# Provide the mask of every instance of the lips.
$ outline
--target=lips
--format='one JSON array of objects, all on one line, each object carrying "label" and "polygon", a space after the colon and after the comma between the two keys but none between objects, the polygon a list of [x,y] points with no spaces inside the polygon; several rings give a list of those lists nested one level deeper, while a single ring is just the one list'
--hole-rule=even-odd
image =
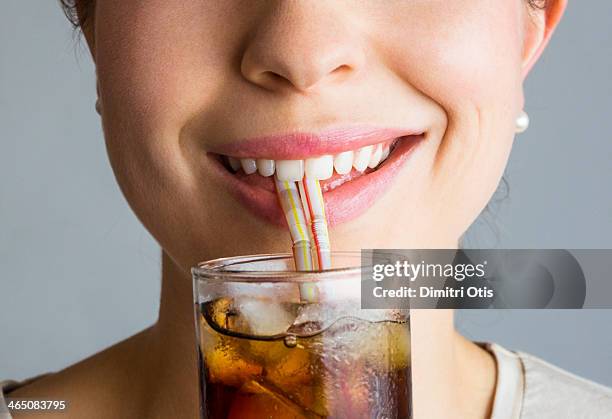
[{"label": "lips", "polygon": [[255,138],[236,142],[216,148],[207,154],[215,173],[233,196],[256,216],[278,226],[284,226],[286,222],[278,203],[272,175],[289,180],[301,179],[305,171],[308,177],[320,179],[325,202],[328,222],[333,226],[359,217],[388,190],[396,176],[415,148],[424,138],[424,132],[393,129],[382,129],[360,128],[335,130],[317,134],[303,133]]}]

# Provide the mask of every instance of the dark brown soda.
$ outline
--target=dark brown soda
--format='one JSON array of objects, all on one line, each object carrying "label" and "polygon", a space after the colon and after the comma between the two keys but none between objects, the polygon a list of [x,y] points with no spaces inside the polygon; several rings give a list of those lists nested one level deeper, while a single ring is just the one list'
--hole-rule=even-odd
[{"label": "dark brown soda", "polygon": [[408,326],[390,321],[372,323],[353,319],[341,326],[333,325],[317,335],[293,339],[260,340],[243,337],[230,336],[212,328],[200,310],[198,314],[199,334],[200,410],[202,419],[231,419],[268,418],[272,419],[303,418],[355,419],[368,418],[411,419],[411,378],[410,363]]}]

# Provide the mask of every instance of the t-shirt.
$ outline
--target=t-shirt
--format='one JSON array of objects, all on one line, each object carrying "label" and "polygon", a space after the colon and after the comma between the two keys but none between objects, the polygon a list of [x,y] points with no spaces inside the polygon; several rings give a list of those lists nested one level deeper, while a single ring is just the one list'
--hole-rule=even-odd
[{"label": "t-shirt", "polygon": [[[495,358],[497,367],[497,382],[491,419],[612,419],[612,390],[588,380],[573,375],[535,357],[521,352],[514,352],[507,350],[496,344],[482,344],[486,349],[492,353]],[[5,396],[18,387],[25,384],[12,381],[2,381],[0,385],[0,419],[12,419],[6,404]],[[450,412],[449,419],[454,418]]]},{"label": "t-shirt", "polygon": [[612,419],[612,389],[603,386],[569,373],[529,354],[509,351],[496,344],[484,344],[485,348],[495,356],[497,367],[497,382],[491,419]]}]

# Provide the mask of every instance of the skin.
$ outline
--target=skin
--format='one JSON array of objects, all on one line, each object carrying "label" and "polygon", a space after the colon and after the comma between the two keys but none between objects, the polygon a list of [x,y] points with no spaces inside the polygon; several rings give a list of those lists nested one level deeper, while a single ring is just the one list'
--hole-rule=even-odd
[{"label": "skin", "polygon": [[[238,204],[214,174],[204,152],[223,142],[298,129],[313,131],[340,124],[367,123],[382,126],[408,126],[415,121],[427,127],[427,137],[409,165],[404,168],[389,191],[361,217],[331,229],[333,249],[386,248],[453,248],[487,203],[498,184],[513,143],[515,119],[524,105],[522,82],[544,48],[567,5],[565,0],[550,1],[546,10],[534,11],[520,0],[491,0],[339,1],[318,2],[229,0],[224,2],[164,0],[134,2],[99,0],[85,36],[97,68],[102,119],[109,158],[121,189],[134,212],[162,247],[162,294],[159,320],[153,327],[85,361],[18,390],[15,397],[53,397],[71,402],[69,417],[197,417],[197,378],[189,269],[199,261],[232,255],[287,251],[287,232],[259,220]],[[496,377],[494,360],[484,351],[455,333],[451,311],[414,311],[412,319],[415,417],[442,418],[450,410],[456,418],[486,418],[490,412]]]}]

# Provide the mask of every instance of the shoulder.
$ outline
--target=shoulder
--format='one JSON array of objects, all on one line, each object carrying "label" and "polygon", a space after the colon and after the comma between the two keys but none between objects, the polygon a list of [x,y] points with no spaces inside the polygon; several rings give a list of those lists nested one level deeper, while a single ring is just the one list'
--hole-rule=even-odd
[{"label": "shoulder", "polygon": [[[139,409],[149,401],[147,384],[150,372],[150,359],[146,351],[151,349],[150,331],[148,329],[92,356],[56,372],[18,383],[14,382],[2,382],[0,388],[0,409],[7,397],[18,399],[27,399],[64,400],[69,406],[68,410],[57,414],[64,418],[140,417],[131,410]],[[46,418],[54,418],[53,413],[45,413]],[[0,412],[0,419],[6,418]]]},{"label": "shoulder", "polygon": [[43,375],[35,377],[20,382],[12,380],[8,380],[0,381],[0,419],[12,419],[8,406],[6,395],[15,390],[39,378],[45,376]]},{"label": "shoulder", "polygon": [[10,380],[5,381],[0,381],[0,419],[9,419],[11,418],[6,401],[4,396],[5,392],[7,392],[18,383]]},{"label": "shoulder", "polygon": [[583,418],[612,419],[612,389],[603,386],[579,377],[550,364],[534,356],[520,352],[516,353],[522,362],[524,373],[524,389],[522,413],[521,418],[525,419],[546,418]]}]

